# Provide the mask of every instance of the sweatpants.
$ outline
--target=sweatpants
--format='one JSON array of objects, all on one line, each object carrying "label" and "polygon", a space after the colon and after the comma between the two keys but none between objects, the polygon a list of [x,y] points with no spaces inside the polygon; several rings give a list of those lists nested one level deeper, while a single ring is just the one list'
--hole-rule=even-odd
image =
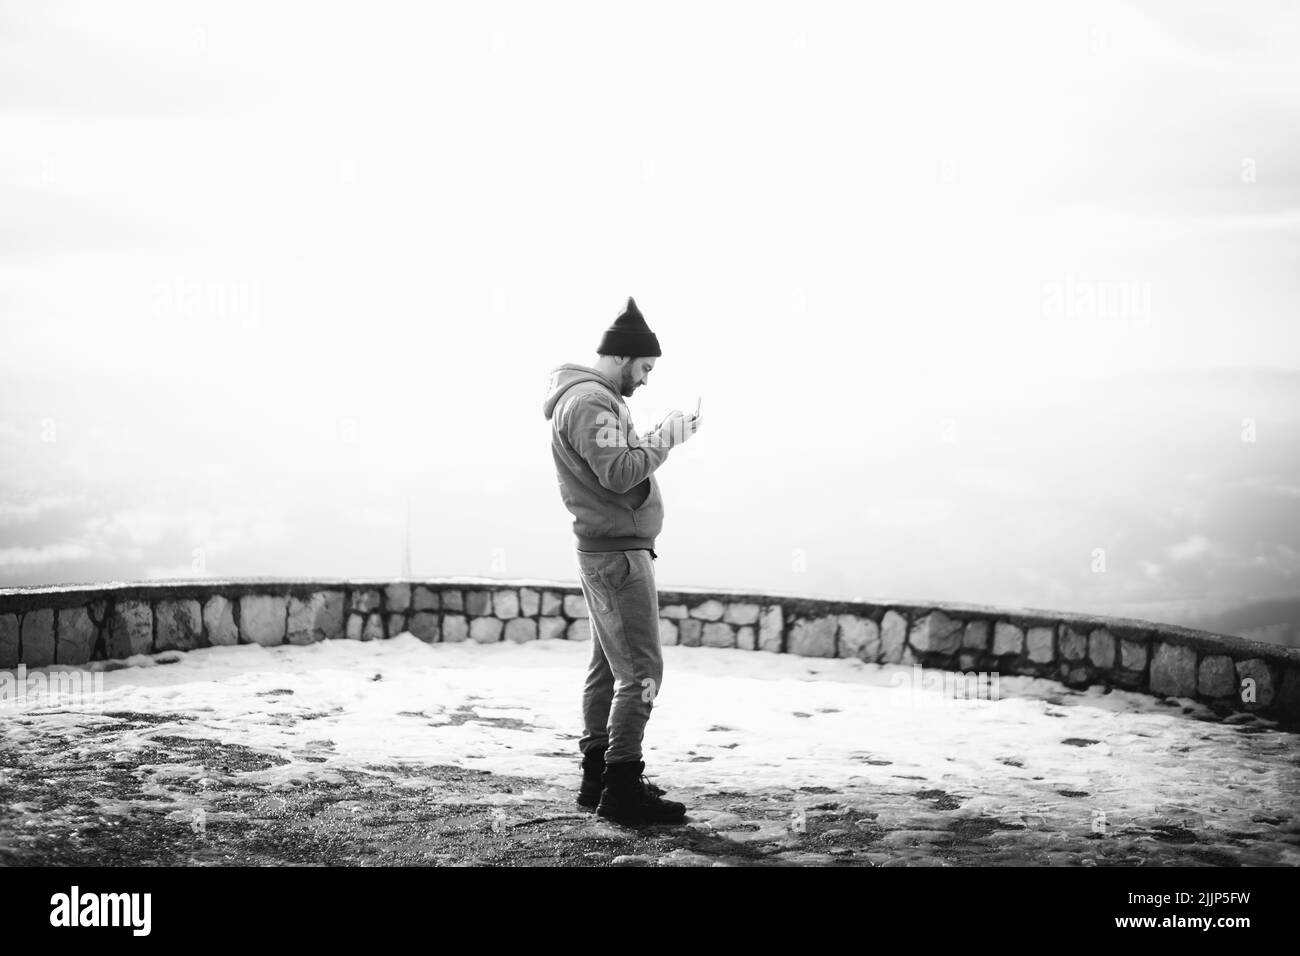
[{"label": "sweatpants", "polygon": [[584,754],[593,747],[606,746],[605,763],[642,761],[642,740],[655,698],[661,689],[663,668],[658,626],[659,612],[652,552],[646,549],[603,552],[577,551],[581,585],[587,603],[592,634],[591,653],[582,698],[584,733],[578,744]]}]

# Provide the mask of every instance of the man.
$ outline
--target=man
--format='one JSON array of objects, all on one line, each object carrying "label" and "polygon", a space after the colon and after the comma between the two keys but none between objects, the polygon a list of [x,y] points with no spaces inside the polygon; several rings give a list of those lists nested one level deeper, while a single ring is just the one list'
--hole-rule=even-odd
[{"label": "man", "polygon": [[655,540],[662,528],[663,504],[654,472],[665,462],[672,447],[687,440],[699,427],[699,419],[675,410],[656,428],[639,437],[632,429],[625,399],[645,384],[660,352],[659,342],[630,296],[625,310],[603,334],[594,366],[565,364],[553,369],[543,411],[552,424],[552,448],[562,500],[574,517],[578,567],[591,622],[592,651],[583,692],[582,785],[577,804],[617,823],[631,824],[679,822],[686,814],[682,803],[660,799],[663,791],[643,779],[642,738],[655,699],[662,685],[662,659],[658,633],[659,612],[653,564]]}]

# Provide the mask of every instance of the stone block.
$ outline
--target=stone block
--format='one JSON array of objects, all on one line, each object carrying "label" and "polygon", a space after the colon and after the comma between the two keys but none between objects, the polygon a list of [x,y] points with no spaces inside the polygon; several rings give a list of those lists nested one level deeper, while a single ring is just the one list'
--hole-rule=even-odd
[{"label": "stone block", "polygon": [[440,609],[441,605],[439,592],[426,585],[416,585],[413,594],[413,609],[417,611],[435,611]]},{"label": "stone block", "polygon": [[678,628],[676,623],[672,620],[660,617],[658,621],[658,626],[659,638],[661,646],[675,646],[678,642]]},{"label": "stone block", "polygon": [[239,598],[240,618],[240,638],[242,643],[253,643],[265,646],[276,646],[284,643],[286,635],[287,601],[286,596],[270,595],[244,595]]},{"label": "stone block", "polygon": [[407,615],[403,613],[393,613],[388,616],[386,623],[386,634],[388,638],[395,637],[407,631]]},{"label": "stone block", "polygon": [[837,652],[841,658],[856,658],[860,660],[874,662],[879,658],[881,651],[879,627],[873,620],[852,614],[842,614],[838,616],[839,634]]},{"label": "stone block", "polygon": [[1089,677],[1087,668],[1079,664],[1072,664],[1063,661],[1060,666],[1064,672],[1060,680],[1072,687],[1083,687],[1089,685]]},{"label": "stone block", "polygon": [[104,598],[91,599],[87,606],[92,621],[99,627],[103,627],[106,623],[106,619],[107,611],[110,605],[108,600]]},{"label": "stone block", "polygon": [[566,639],[578,641],[589,641],[591,637],[590,619],[586,618],[572,620],[566,631]]},{"label": "stone block", "polygon": [[384,625],[382,615],[377,611],[373,611],[366,617],[361,639],[366,642],[382,640],[385,636]]},{"label": "stone block", "polygon": [[156,624],[155,650],[190,650],[202,646],[203,633],[202,610],[198,601],[191,599],[160,599],[155,606]]},{"label": "stone block", "polygon": [[1112,634],[1105,628],[1097,628],[1090,633],[1088,641],[1088,658],[1097,668],[1110,669],[1114,666],[1115,656],[1115,640]]},{"label": "stone block", "polygon": [[661,607],[660,612],[661,617],[672,619],[683,619],[689,617],[689,612],[684,604],[673,604]]},{"label": "stone block", "polygon": [[1063,660],[1071,663],[1083,661],[1087,657],[1088,647],[1088,635],[1069,625],[1062,625],[1060,637],[1060,655]]},{"label": "stone block", "polygon": [[1148,653],[1148,646],[1145,641],[1121,639],[1120,644],[1120,651],[1121,665],[1124,670],[1138,672],[1142,671],[1146,668]]},{"label": "stone block", "polygon": [[911,657],[910,653],[905,655],[907,628],[907,619],[895,610],[891,609],[886,611],[881,623],[881,662],[894,664],[903,663],[905,656]]},{"label": "stone block", "polygon": [[702,646],[726,648],[735,648],[735,635],[732,625],[719,621],[711,621],[704,624],[701,640]]},{"label": "stone block", "polygon": [[793,623],[787,646],[787,653],[816,657],[835,657],[838,620],[833,614],[811,619],[797,618]]},{"label": "stone block", "polygon": [[555,616],[542,616],[538,618],[539,626],[539,640],[565,639],[565,633],[568,623],[563,617]]},{"label": "stone block", "polygon": [[110,659],[121,659],[137,654],[147,654],[152,652],[153,642],[153,619],[152,610],[148,602],[135,599],[126,599],[114,604],[108,620],[107,655]]},{"label": "stone block", "polygon": [[465,611],[470,617],[491,615],[491,592],[486,590],[468,590],[465,595]]},{"label": "stone block", "polygon": [[504,625],[500,619],[488,616],[482,616],[470,620],[470,638],[477,643],[497,643],[501,641]]},{"label": "stone block", "polygon": [[1214,698],[1235,696],[1237,688],[1234,662],[1230,656],[1208,654],[1200,661],[1197,678],[1197,691],[1200,696]]},{"label": "stone block", "polygon": [[542,592],[542,599],[540,613],[543,616],[554,616],[562,613],[563,603],[563,597],[560,593],[553,591],[547,590]]},{"label": "stone block", "polygon": [[440,637],[440,631],[437,613],[430,611],[416,611],[411,619],[410,631],[417,638],[427,643],[439,642]]},{"label": "stone block", "polygon": [[994,625],[993,650],[993,656],[1021,655],[1024,651],[1024,632],[1020,627],[1009,622],[999,621]]},{"label": "stone block", "polygon": [[1055,660],[1055,626],[1035,626],[1027,629],[1026,634],[1026,646],[1029,660],[1036,663],[1049,663]]},{"label": "stone block", "polygon": [[496,617],[503,619],[517,618],[520,613],[520,605],[518,592],[512,589],[502,589],[493,592],[493,612]]},{"label": "stone block", "polygon": [[317,591],[304,600],[292,595],[289,600],[287,636],[287,643],[295,645],[305,645],[329,639],[338,639],[344,636],[344,594],[339,591]]},{"label": "stone block", "polygon": [[[1273,701],[1275,693],[1274,677],[1271,666],[1263,659],[1255,658],[1237,662],[1237,697],[1244,709],[1253,710],[1268,707]],[[1247,699],[1253,694],[1254,701]]]},{"label": "stone block", "polygon": [[679,620],[679,645],[697,647],[701,645],[702,639],[703,622],[697,619],[687,618]]},{"label": "stone block", "polygon": [[[91,660],[95,645],[98,629],[86,607],[59,609],[57,616],[57,660],[59,664],[74,665],[83,665]],[[0,659],[4,652],[0,649]]]},{"label": "stone block", "polygon": [[917,653],[931,653],[952,654],[960,648],[964,629],[964,622],[950,617],[942,610],[931,610],[912,624],[909,642]]},{"label": "stone block", "polygon": [[17,667],[20,662],[19,655],[19,643],[20,637],[19,620],[16,614],[0,614],[0,669],[12,669]]},{"label": "stone block", "polygon": [[538,617],[540,609],[540,592],[533,588],[524,587],[519,590],[520,600],[520,612],[523,616],[530,617]]},{"label": "stone block", "polygon": [[467,618],[463,615],[454,614],[444,615],[441,625],[441,637],[443,643],[462,642],[466,641],[469,635],[469,627]]},{"label": "stone block", "polygon": [[1197,655],[1195,649],[1157,640],[1152,657],[1149,679],[1149,689],[1154,693],[1182,697],[1191,697],[1195,695],[1197,683]]},{"label": "stone block", "polygon": [[590,616],[585,598],[582,594],[566,594],[564,597],[563,607],[565,616],[571,619],[578,620],[586,619]]},{"label": "stone block", "polygon": [[233,604],[226,596],[217,594],[209,597],[204,605],[203,618],[208,640],[209,646],[231,646],[239,643],[238,628],[233,617]]},{"label": "stone block", "polygon": [[738,627],[736,638],[736,648],[743,650],[752,650],[756,649],[757,643],[757,635],[756,628],[752,626],[747,625]]},{"label": "stone block", "polygon": [[379,589],[359,589],[351,592],[351,609],[363,613],[368,613],[379,609],[381,605],[381,597]]},{"label": "stone block", "polygon": [[704,621],[720,621],[724,612],[724,605],[718,600],[710,599],[690,609],[689,616]]},{"label": "stone block", "polygon": [[728,623],[739,625],[752,625],[758,621],[760,610],[759,604],[750,602],[734,602],[727,605],[722,619]]},{"label": "stone block", "polygon": [[1300,668],[1294,667],[1288,667],[1281,680],[1275,699],[1277,708],[1284,719],[1293,723],[1300,723]]},{"label": "stone block", "polygon": [[537,640],[538,636],[538,625],[536,620],[532,618],[517,617],[505,623],[505,640],[517,643],[522,643]]},{"label": "stone block", "polygon": [[990,629],[990,623],[986,620],[977,620],[966,623],[962,639],[962,647],[966,649],[973,649],[984,651],[988,649]]},{"label": "stone block", "polygon": [[457,588],[445,588],[440,590],[439,594],[442,611],[462,612],[465,610],[463,592]]},{"label": "stone block", "polygon": [[44,609],[24,612],[21,623],[22,653],[23,661],[29,669],[37,667],[48,666],[55,663],[56,643],[54,624],[54,609]]},{"label": "stone block", "polygon": [[760,650],[780,653],[783,649],[783,638],[784,628],[783,609],[781,605],[770,605],[763,611],[760,618],[758,644]]},{"label": "stone block", "polygon": [[411,607],[412,589],[410,584],[405,582],[390,583],[385,588],[386,609],[389,613],[410,611]]}]

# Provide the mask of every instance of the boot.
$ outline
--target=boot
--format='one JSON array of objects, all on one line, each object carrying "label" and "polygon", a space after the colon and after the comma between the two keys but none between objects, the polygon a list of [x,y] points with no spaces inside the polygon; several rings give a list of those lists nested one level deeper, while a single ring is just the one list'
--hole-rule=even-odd
[{"label": "boot", "polygon": [[[606,767],[605,760],[606,747],[592,747],[585,753],[581,764],[583,775],[577,802],[578,807],[590,810],[597,809],[603,788],[603,774]],[[664,791],[654,784],[646,781],[646,789],[655,796],[662,796]]]},{"label": "boot", "polygon": [[685,815],[685,805],[678,802],[665,800],[650,791],[642,776],[645,766],[643,761],[608,764],[603,775],[603,787],[596,815],[616,823],[631,826],[681,822]]},{"label": "boot", "polygon": [[598,806],[602,787],[602,776],[606,767],[604,758],[607,747],[592,747],[584,754],[581,765],[583,776],[577,801],[577,805],[582,808],[593,810]]}]

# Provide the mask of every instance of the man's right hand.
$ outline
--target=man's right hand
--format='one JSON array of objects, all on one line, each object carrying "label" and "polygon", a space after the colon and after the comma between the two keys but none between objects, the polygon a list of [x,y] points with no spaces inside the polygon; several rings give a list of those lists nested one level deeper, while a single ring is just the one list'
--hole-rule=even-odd
[{"label": "man's right hand", "polygon": [[656,430],[664,444],[671,447],[685,442],[699,430],[702,417],[693,415],[687,417],[681,410],[673,410],[663,421]]}]

